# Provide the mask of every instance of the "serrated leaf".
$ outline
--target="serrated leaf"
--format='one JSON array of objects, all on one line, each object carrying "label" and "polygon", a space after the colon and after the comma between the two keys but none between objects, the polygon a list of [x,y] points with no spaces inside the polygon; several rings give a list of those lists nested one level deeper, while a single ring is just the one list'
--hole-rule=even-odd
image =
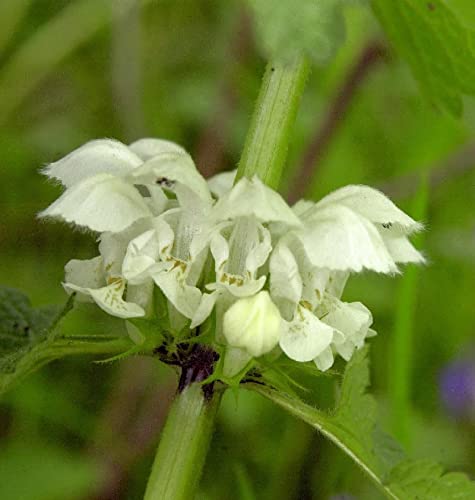
[{"label": "serrated leaf", "polygon": [[132,344],[128,338],[109,337],[93,338],[87,336],[61,337],[57,332],[56,327],[61,319],[71,310],[73,302],[73,296],[62,306],[49,306],[35,309],[31,307],[30,301],[26,295],[17,290],[5,287],[0,287],[0,394],[27,375],[50,361],[72,354],[114,354],[126,351]]},{"label": "serrated leaf", "polygon": [[319,63],[325,62],[332,57],[345,38],[345,26],[342,11],[342,2],[338,0],[301,0],[297,6],[292,2],[288,1],[258,0],[248,0],[254,14],[258,40],[266,53],[272,58],[277,56],[282,59],[291,58],[297,54],[304,53]]},{"label": "serrated leaf", "polygon": [[28,353],[34,346],[48,338],[61,318],[71,309],[72,304],[69,300],[65,306],[49,306],[37,309],[33,309],[27,296],[15,289],[3,287],[0,290],[0,374],[14,372],[16,364],[20,358]]},{"label": "serrated leaf", "polygon": [[376,402],[366,391],[369,381],[369,368],[366,348],[356,352],[347,367],[343,379],[337,404],[333,412],[327,413],[310,406],[294,395],[287,394],[260,384],[250,384],[250,388],[261,394],[292,414],[311,425],[334,443],[350,457],[388,498],[403,500],[446,500],[475,498],[475,484],[462,474],[456,473],[443,474],[442,466],[429,461],[414,461],[406,460],[400,446],[389,436],[381,430],[376,421]]},{"label": "serrated leaf", "polygon": [[398,465],[392,470],[388,480],[389,484],[388,488],[399,498],[404,498],[408,500],[424,499],[439,500],[457,499],[458,500],[471,500],[475,498],[475,483],[469,480],[466,475],[459,473],[444,473],[442,466],[429,460],[424,460],[414,461],[406,460]]},{"label": "serrated leaf", "polygon": [[475,95],[475,25],[462,21],[461,13],[466,11],[473,16],[473,7],[470,9],[464,0],[459,0],[453,8],[447,0],[401,0],[395,1],[373,0],[373,9],[391,41],[400,53],[407,61],[424,94],[439,107],[455,115],[460,115],[462,111],[462,95]]}]

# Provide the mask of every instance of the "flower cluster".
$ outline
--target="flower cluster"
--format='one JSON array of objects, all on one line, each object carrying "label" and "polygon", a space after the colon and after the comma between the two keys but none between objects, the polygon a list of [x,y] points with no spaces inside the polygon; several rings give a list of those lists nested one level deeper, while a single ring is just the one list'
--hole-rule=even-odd
[{"label": "flower cluster", "polygon": [[[232,376],[254,359],[269,353],[283,353],[296,362],[314,362],[321,371],[331,368],[336,354],[349,361],[354,350],[362,346],[366,338],[373,335],[371,313],[361,302],[343,302],[341,296],[349,275],[366,269],[388,274],[398,273],[397,263],[422,262],[424,257],[408,241],[408,235],[422,228],[380,192],[369,187],[353,185],[336,190],[317,203],[301,200],[291,208],[279,194],[263,184],[257,177],[235,181],[236,172],[222,173],[206,181],[197,170],[190,155],[177,144],[157,139],[142,139],[127,146],[117,141],[105,139],[89,142],[43,170],[47,176],[60,181],[66,189],[60,198],[39,215],[46,217],[56,217],[99,233],[99,256],[89,260],[71,260],[66,266],[65,289],[82,300],[92,301],[109,314],[122,319],[163,317],[153,296],[159,294],[166,299],[168,331],[185,338],[196,336],[204,323],[213,320],[213,337],[206,340],[225,358],[225,372]],[[144,342],[144,335],[135,327],[128,330],[136,343]]]}]

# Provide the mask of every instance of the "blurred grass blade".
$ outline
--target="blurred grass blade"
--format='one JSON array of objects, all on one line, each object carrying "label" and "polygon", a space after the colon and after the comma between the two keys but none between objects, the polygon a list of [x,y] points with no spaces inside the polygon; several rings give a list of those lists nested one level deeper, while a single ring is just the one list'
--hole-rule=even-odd
[{"label": "blurred grass blade", "polygon": [[111,0],[78,0],[69,4],[25,41],[6,63],[0,74],[0,122],[5,123],[9,117],[22,102],[42,81],[54,68],[82,45],[88,41],[112,21],[113,14]]},{"label": "blurred grass blade", "polygon": [[[412,367],[415,321],[415,315],[417,303],[419,278],[421,268],[413,265],[407,267],[401,280],[396,301],[395,325],[389,351],[388,374],[388,381],[391,406],[392,430],[397,439],[409,450],[411,442],[411,417]],[[417,220],[424,221],[427,216],[429,193],[429,176],[424,174],[421,177],[419,190],[414,199],[411,214]],[[423,247],[424,232],[416,235],[413,239],[419,249]]]},{"label": "blurred grass blade", "polygon": [[32,1],[33,0],[3,0],[0,4],[0,56],[1,56],[16,32],[18,27],[24,18]]},{"label": "blurred grass blade", "polygon": [[238,500],[257,500],[257,497],[254,492],[251,479],[248,472],[245,467],[242,463],[236,463],[234,467],[234,472],[238,488],[237,489],[237,496]]}]

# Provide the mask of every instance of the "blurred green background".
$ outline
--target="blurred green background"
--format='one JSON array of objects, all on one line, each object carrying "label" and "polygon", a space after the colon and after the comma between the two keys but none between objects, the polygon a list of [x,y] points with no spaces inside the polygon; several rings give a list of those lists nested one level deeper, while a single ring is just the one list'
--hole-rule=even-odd
[{"label": "blurred green background", "polygon": [[[90,139],[109,136],[127,143],[144,136],[167,138],[186,146],[205,176],[236,167],[265,64],[255,39],[252,19],[241,2],[210,0],[127,0],[112,2],[89,0],[0,0],[0,283],[22,289],[31,296],[34,305],[65,302],[65,294],[61,286],[64,264],[71,258],[88,258],[96,255],[94,237],[64,225],[39,222],[35,215],[58,196],[60,188],[47,182],[39,173],[40,166],[59,158]],[[333,189],[349,183],[363,183],[382,188],[411,215],[423,216],[428,232],[418,240],[428,258],[428,266],[402,279],[367,274],[351,279],[345,298],[363,301],[372,311],[378,336],[371,340],[372,386],[380,404],[382,425],[400,436],[413,457],[432,457],[450,468],[475,474],[475,159],[475,105],[467,100],[462,121],[449,117],[424,100],[406,65],[391,51],[369,9],[352,7],[347,9],[348,40],[329,66],[313,68],[294,130],[282,192],[292,197],[295,176],[305,161],[312,174],[305,179],[306,197],[316,200]],[[175,389],[175,372],[149,359],[133,358],[105,366],[88,359],[66,359],[51,364],[8,393],[0,405],[0,498],[6,500],[103,499],[140,499],[143,492],[162,424]],[[356,498],[380,498],[366,479],[334,446],[253,393],[226,394],[199,496],[203,499],[323,499],[351,495]],[[404,414],[398,414],[394,405],[398,353],[396,335],[411,336],[409,353],[411,406]],[[107,333],[122,326],[93,308],[80,307],[67,318],[62,329],[72,333]],[[332,384],[314,383],[315,399],[324,404],[332,391]],[[421,203],[424,177],[429,179],[428,204]]]}]

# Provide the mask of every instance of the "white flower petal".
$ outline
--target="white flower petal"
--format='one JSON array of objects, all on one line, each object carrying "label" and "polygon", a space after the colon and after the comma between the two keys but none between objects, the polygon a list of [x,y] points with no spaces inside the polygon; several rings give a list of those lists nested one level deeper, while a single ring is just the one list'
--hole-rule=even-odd
[{"label": "white flower petal", "polygon": [[[262,276],[257,279],[246,279],[242,284],[238,284],[235,277],[231,275],[226,275],[220,280],[219,285],[220,287],[224,288],[232,294],[233,296],[241,298],[244,297],[248,297],[255,294],[261,290],[264,285],[266,280],[266,276]],[[223,281],[226,277],[227,281]]]},{"label": "white flower petal", "polygon": [[59,217],[68,222],[87,227],[95,231],[101,232],[106,231],[118,232],[125,229],[138,219],[152,216],[149,208],[137,190],[120,179],[109,174],[101,174],[88,178],[66,190],[64,194],[44,211],[39,214],[40,217]]},{"label": "white flower petal", "polygon": [[152,220],[148,218],[146,219],[140,219],[123,231],[117,233],[105,232],[100,235],[99,251],[103,259],[104,271],[108,277],[114,277],[121,276],[122,265],[129,242],[137,236],[150,229],[152,225]]},{"label": "white flower petal", "polygon": [[207,180],[209,191],[217,198],[220,198],[229,192],[233,186],[237,171],[237,168],[235,170],[219,173]]},{"label": "white flower petal", "polygon": [[218,200],[213,210],[214,215],[217,220],[224,220],[244,216],[249,216],[253,215],[262,222],[268,222],[277,221],[284,222],[291,226],[298,227],[302,225],[300,221],[290,208],[282,197],[276,192],[262,183],[256,176],[251,180],[243,177],[230,191]]},{"label": "white flower petal", "polygon": [[378,229],[391,256],[395,262],[404,263],[424,263],[425,260],[422,254],[418,251],[414,247],[405,235],[396,230],[388,229],[382,227]]},{"label": "white flower petal", "polygon": [[422,229],[422,225],[415,221],[401,210],[387,197],[381,192],[368,186],[360,185],[350,185],[339,189],[331,193],[325,197],[316,204],[316,210],[332,204],[336,204],[343,205],[363,216],[373,223],[398,226],[409,233]]},{"label": "white flower petal", "polygon": [[229,345],[244,349],[253,357],[258,357],[272,350],[278,343],[281,333],[282,320],[278,309],[272,301],[267,291],[261,291],[256,295],[236,301],[226,312],[223,319],[223,333]]},{"label": "white flower petal", "polygon": [[73,259],[68,262],[65,267],[65,281],[79,287],[90,288],[100,288],[105,284],[106,278],[103,267],[103,259],[101,255],[94,258],[86,260],[79,260]]},{"label": "white flower petal", "polygon": [[205,179],[201,175],[196,168],[192,159],[186,152],[171,152],[161,153],[149,159],[140,167],[134,170],[131,174],[131,181],[135,184],[158,184],[173,191],[176,183],[180,183],[185,185],[198,194],[203,201],[211,203],[212,198]]},{"label": "white flower petal", "polygon": [[342,334],[347,339],[343,342],[335,343],[335,347],[337,351],[347,362],[351,357],[355,348],[359,348],[363,346],[369,328],[373,320],[371,312],[362,303],[358,302],[350,303],[336,302],[336,306],[331,309],[329,313],[322,318],[322,321],[329,325]]},{"label": "white flower petal", "polygon": [[159,252],[163,259],[166,259],[171,253],[173,247],[175,236],[173,230],[170,226],[168,222],[166,221],[164,215],[156,218],[154,223],[159,244]]},{"label": "white flower petal", "polygon": [[140,284],[149,277],[148,270],[156,264],[159,254],[159,243],[156,231],[152,229],[135,238],[129,243],[122,266],[122,275],[132,284]]},{"label": "white flower petal", "polygon": [[161,187],[157,185],[148,185],[147,189],[150,195],[150,198],[145,198],[145,201],[148,202],[150,209],[154,216],[160,215],[168,208],[170,208],[170,200],[169,200]]},{"label": "white flower petal", "polygon": [[302,199],[298,201],[292,206],[292,209],[297,216],[300,216],[306,213],[307,211],[315,206],[315,203],[311,201],[303,199]]},{"label": "white flower petal", "polygon": [[128,282],[127,287],[126,297],[127,301],[138,305],[144,309],[146,318],[152,316],[154,312],[154,303],[153,298],[154,288],[154,284],[153,279],[149,278],[138,285],[132,285]]},{"label": "white flower petal", "polygon": [[332,271],[329,275],[327,283],[325,289],[325,291],[333,296],[338,299],[340,299],[349,277],[350,273],[346,271]]},{"label": "white flower petal", "polygon": [[301,298],[302,292],[302,281],[294,255],[284,243],[280,243],[273,251],[270,260],[270,293],[273,300],[279,308],[284,319],[290,320]]},{"label": "white flower petal", "polygon": [[224,266],[229,258],[229,248],[228,241],[219,233],[213,234],[210,244],[210,250],[215,262],[215,267],[216,273],[221,272]]},{"label": "white flower petal", "polygon": [[87,178],[98,174],[105,173],[116,175],[121,175],[129,172],[136,167],[142,164],[142,160],[126,146],[118,141],[109,139],[100,139],[88,142],[58,161],[51,164],[44,169],[43,173],[49,177],[60,180],[65,187],[70,187]]},{"label": "white flower petal", "polygon": [[254,276],[258,269],[264,265],[272,249],[270,232],[260,224],[258,224],[257,229],[258,229],[259,241],[250,248],[245,261],[246,272]]},{"label": "white flower petal", "polygon": [[297,237],[302,241],[308,256],[313,266],[343,271],[350,270],[358,272],[365,268],[383,273],[397,273],[397,268],[375,226],[365,218],[358,215],[346,207],[333,205],[314,213],[305,230],[296,232]]},{"label": "white flower petal", "polygon": [[190,326],[190,330],[198,326],[204,322],[210,315],[219,297],[220,293],[219,291],[215,291],[209,294],[206,293],[202,295],[200,304],[194,314]]},{"label": "white flower petal", "polygon": [[130,144],[129,149],[144,161],[149,159],[162,153],[186,153],[186,150],[174,142],[162,139],[152,138],[142,138]]},{"label": "white flower petal", "polygon": [[167,298],[180,313],[189,319],[193,318],[201,302],[201,292],[198,288],[186,284],[180,269],[176,268],[165,272],[152,273],[152,277],[156,284],[163,292]]},{"label": "white flower petal", "polygon": [[327,347],[325,350],[314,359],[314,362],[318,369],[324,372],[325,371],[329,369],[333,365],[334,361],[334,356],[331,347]]},{"label": "white flower petal", "polygon": [[121,279],[118,279],[107,286],[97,289],[79,287],[70,283],[64,283],[64,287],[69,291],[73,291],[90,295],[97,305],[107,313],[113,316],[124,319],[144,316],[145,312],[140,306],[134,303],[124,301],[122,297],[125,289],[125,281]]},{"label": "white flower petal", "polygon": [[333,336],[333,328],[322,322],[311,312],[304,307],[299,307],[296,312],[294,318],[291,322],[286,322],[286,328],[284,328],[282,336],[279,343],[281,348],[288,357],[296,361],[303,362],[311,361],[322,353],[331,343]]}]

